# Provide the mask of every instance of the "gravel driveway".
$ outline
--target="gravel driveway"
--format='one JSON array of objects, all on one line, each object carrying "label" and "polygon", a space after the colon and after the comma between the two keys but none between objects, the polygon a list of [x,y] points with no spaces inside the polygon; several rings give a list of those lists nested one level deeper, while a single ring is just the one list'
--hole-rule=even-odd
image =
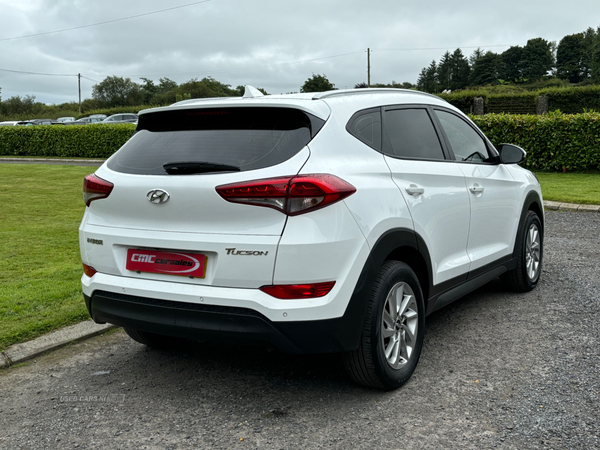
[{"label": "gravel driveway", "polygon": [[193,345],[174,351],[151,350],[132,341],[121,331],[67,347],[21,366],[0,372],[0,448],[21,449],[77,448],[144,449],[198,448],[217,449],[315,449],[319,448],[356,449],[600,449],[599,376],[600,246],[600,214],[547,212],[544,271],[538,289],[526,295],[506,293],[498,280],[429,317],[423,353],[414,376],[403,388],[393,392],[380,392],[356,386],[345,378],[338,355],[292,356],[256,349],[215,345]]}]

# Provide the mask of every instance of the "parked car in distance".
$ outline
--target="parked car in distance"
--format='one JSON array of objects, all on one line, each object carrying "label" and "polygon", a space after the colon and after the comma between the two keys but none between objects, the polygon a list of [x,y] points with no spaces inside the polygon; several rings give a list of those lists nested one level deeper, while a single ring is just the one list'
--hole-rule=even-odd
[{"label": "parked car in distance", "polygon": [[90,116],[88,117],[84,117],[72,122],[67,122],[64,124],[69,125],[85,125],[89,124],[102,122],[103,119],[99,117],[94,117]]},{"label": "parked car in distance", "polygon": [[75,117],[61,117],[55,120],[58,122],[67,123],[69,122],[72,122],[76,120]]},{"label": "parked car in distance", "polygon": [[4,122],[0,122],[0,126],[12,126],[17,125],[19,121],[2,121]]},{"label": "parked car in distance", "polygon": [[115,114],[108,117],[100,123],[109,123],[107,124],[116,123],[138,123],[138,115],[131,113],[122,113],[118,114]]},{"label": "parked car in distance", "polygon": [[16,124],[19,125],[29,126],[36,125],[62,125],[66,124],[63,122],[59,122],[53,119],[32,119],[30,120],[20,121]]},{"label": "parked car in distance", "polygon": [[149,346],[173,345],[173,337],[263,345],[291,353],[343,353],[345,369],[355,382],[381,389],[394,389],[405,383],[415,370],[423,344],[425,317],[500,276],[505,288],[525,292],[535,289],[542,273],[544,210],[541,188],[534,174],[518,165],[527,157],[524,149],[505,143],[496,148],[465,114],[438,96],[404,89],[362,89],[266,96],[248,85],[244,97],[201,100],[141,111],[135,135],[84,182],[85,213],[78,233],[83,264],[82,289],[88,311],[95,322],[121,325],[132,339]]},{"label": "parked car in distance", "polygon": [[106,114],[93,114],[88,116],[88,117],[93,118],[98,118],[102,120],[108,117],[107,116]]}]

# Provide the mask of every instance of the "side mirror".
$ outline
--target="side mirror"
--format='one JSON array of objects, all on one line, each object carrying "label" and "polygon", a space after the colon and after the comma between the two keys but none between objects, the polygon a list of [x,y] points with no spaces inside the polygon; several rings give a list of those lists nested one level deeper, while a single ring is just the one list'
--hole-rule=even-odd
[{"label": "side mirror", "polygon": [[522,162],[525,158],[527,154],[521,147],[511,144],[501,144],[499,150],[499,154],[501,163],[506,164],[518,164]]}]

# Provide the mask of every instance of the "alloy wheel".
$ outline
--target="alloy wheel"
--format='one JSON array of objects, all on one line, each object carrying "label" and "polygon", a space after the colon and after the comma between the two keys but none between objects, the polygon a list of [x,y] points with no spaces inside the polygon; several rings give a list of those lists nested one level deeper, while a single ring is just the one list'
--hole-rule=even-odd
[{"label": "alloy wheel", "polygon": [[540,234],[536,224],[532,224],[529,229],[527,235],[525,254],[527,275],[530,281],[535,281],[538,275],[540,265],[541,247]]},{"label": "alloy wheel", "polygon": [[399,369],[408,363],[415,348],[417,342],[418,320],[418,310],[417,301],[414,293],[410,286],[404,282],[400,282],[393,286],[389,292],[385,301],[381,321],[381,339],[385,357],[389,366],[395,369]]}]

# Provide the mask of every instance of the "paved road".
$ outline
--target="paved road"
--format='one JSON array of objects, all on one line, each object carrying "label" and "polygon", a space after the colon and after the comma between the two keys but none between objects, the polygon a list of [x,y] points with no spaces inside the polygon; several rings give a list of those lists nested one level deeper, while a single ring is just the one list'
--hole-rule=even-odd
[{"label": "paved road", "polygon": [[337,356],[289,356],[261,350],[213,345],[196,345],[174,351],[151,350],[132,341],[120,331],[59,350],[22,366],[0,372],[0,448],[21,449],[79,448],[142,449],[208,448],[213,449],[314,449],[318,448],[353,449],[600,449],[599,313],[600,309],[600,214],[548,212],[544,277],[537,291],[524,295],[506,293],[498,280],[428,318],[423,357],[411,381],[401,389],[388,394],[359,387],[345,379]]}]

